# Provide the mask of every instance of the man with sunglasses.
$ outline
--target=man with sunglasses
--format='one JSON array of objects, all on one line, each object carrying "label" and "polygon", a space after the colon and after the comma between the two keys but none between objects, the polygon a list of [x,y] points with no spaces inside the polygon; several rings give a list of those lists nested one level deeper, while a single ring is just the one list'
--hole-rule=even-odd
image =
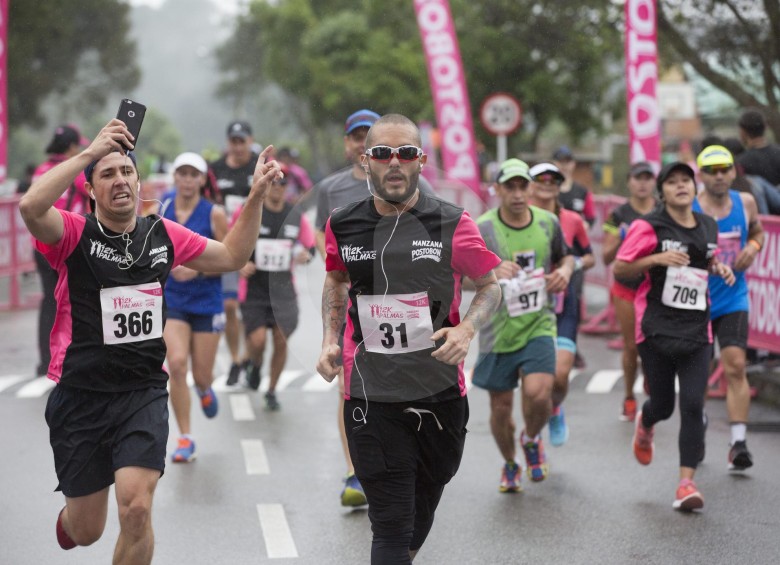
[{"label": "man with sunglasses", "polygon": [[754,464],[746,443],[746,428],[750,404],[750,390],[746,372],[746,355],[748,328],[749,296],[745,273],[763,246],[764,234],[758,215],[757,205],[752,195],[730,189],[736,173],[732,154],[724,146],[712,145],[705,148],[696,158],[703,189],[694,201],[693,209],[717,220],[719,259],[733,269],[736,281],[733,286],[727,285],[719,276],[709,276],[712,329],[720,347],[720,360],[728,383],[727,394],[727,406],[731,429],[731,445],[728,458],[729,470],[743,471]]},{"label": "man with sunglasses", "polygon": [[566,245],[559,221],[553,213],[531,205],[530,183],[532,178],[527,164],[519,159],[509,159],[501,165],[496,184],[500,205],[482,215],[478,220],[479,229],[488,247],[503,260],[494,270],[503,288],[503,303],[479,334],[480,353],[473,375],[473,384],[489,391],[491,412],[490,420],[491,430],[504,461],[499,487],[499,492],[512,493],[521,491],[522,469],[516,460],[515,423],[512,415],[514,391],[521,379],[521,408],[524,424],[519,440],[525,456],[528,477],[535,482],[544,481],[549,471],[540,433],[552,415],[552,399],[556,360],[556,319],[551,300],[554,295],[566,289],[574,270],[574,262]]},{"label": "man with sunglasses", "polygon": [[[487,249],[472,218],[462,209],[438,198],[420,193],[417,184],[425,160],[419,130],[412,120],[395,113],[381,117],[369,130],[362,165],[367,175],[366,187],[371,196],[339,209],[332,214],[326,225],[326,273],[322,309],[324,330],[323,347],[316,369],[329,382],[340,372],[342,323],[346,315],[347,325],[343,335],[343,363],[345,379],[344,421],[353,465],[367,496],[373,535],[371,563],[410,563],[427,537],[444,488],[459,467],[465,441],[468,412],[463,364],[471,340],[500,302],[500,290],[492,270],[501,260]],[[462,277],[472,278],[477,292],[463,320],[459,315]]]},{"label": "man with sunglasses", "polygon": [[[366,188],[367,174],[361,162],[366,150],[365,142],[369,129],[379,118],[378,114],[368,109],[361,109],[350,115],[345,122],[344,149],[345,155],[351,166],[336,172],[324,179],[317,187],[317,208],[315,224],[316,247],[324,261],[326,257],[325,242],[325,227],[330,214],[336,209],[366,198],[369,194]],[[338,418],[340,435],[347,466],[347,472],[340,497],[342,505],[352,507],[366,505],[366,498],[359,481],[355,475],[350,456],[342,417],[344,405],[344,375],[342,370],[338,374],[339,390]],[[417,181],[421,191],[429,194],[433,193],[431,185],[421,177]]]}]

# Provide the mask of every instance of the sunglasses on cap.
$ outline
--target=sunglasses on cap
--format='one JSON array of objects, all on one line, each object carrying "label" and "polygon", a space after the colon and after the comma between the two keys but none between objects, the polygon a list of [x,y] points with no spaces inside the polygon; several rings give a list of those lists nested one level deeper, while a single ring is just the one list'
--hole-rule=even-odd
[{"label": "sunglasses on cap", "polygon": [[392,159],[393,155],[397,155],[399,161],[408,162],[417,160],[423,153],[422,149],[413,145],[406,145],[395,148],[382,145],[377,145],[366,150],[366,153],[372,160],[382,162],[388,162]]},{"label": "sunglasses on cap", "polygon": [[540,174],[533,177],[533,181],[542,184],[552,184],[559,185],[563,182],[557,176],[550,174]]},{"label": "sunglasses on cap", "polygon": [[725,173],[729,171],[733,168],[733,165],[724,164],[722,165],[710,165],[701,167],[701,171],[709,175],[714,175],[720,172]]}]

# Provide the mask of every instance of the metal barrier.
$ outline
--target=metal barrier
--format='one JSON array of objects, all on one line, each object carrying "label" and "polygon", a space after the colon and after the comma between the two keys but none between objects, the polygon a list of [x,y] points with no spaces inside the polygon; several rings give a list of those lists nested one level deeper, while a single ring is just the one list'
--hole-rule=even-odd
[{"label": "metal barrier", "polygon": [[7,296],[5,300],[0,299],[0,311],[37,307],[40,300],[40,294],[23,293],[21,277],[27,274],[36,272],[36,267],[33,255],[32,239],[19,213],[18,205],[20,198],[19,194],[0,198],[0,283],[7,288]]}]

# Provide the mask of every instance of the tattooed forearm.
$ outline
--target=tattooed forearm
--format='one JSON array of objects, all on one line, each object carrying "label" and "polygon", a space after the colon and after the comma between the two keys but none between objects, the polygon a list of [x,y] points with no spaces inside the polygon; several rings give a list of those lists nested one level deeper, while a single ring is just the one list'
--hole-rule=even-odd
[{"label": "tattooed forearm", "polygon": [[341,329],[346,317],[348,300],[348,278],[343,275],[331,272],[326,277],[323,289],[322,302],[321,310],[323,323],[323,343],[330,342],[335,343],[338,339]]},{"label": "tattooed forearm", "polygon": [[492,270],[488,274],[474,281],[476,288],[476,294],[464,318],[464,321],[468,320],[477,331],[484,323],[488,321],[499,305],[501,300],[501,289]]}]

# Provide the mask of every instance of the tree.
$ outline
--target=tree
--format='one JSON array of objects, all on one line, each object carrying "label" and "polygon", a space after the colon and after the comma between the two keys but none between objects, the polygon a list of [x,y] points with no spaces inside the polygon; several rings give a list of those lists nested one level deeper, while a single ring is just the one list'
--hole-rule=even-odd
[{"label": "tree", "polygon": [[762,110],[776,139],[780,139],[780,111],[777,104],[780,99],[780,9],[779,0],[662,0],[658,5],[658,19],[659,41],[668,44],[679,59],[688,64],[700,75],[743,107],[756,107]]},{"label": "tree", "polygon": [[135,44],[127,38],[130,29],[129,6],[120,0],[23,0],[10,2],[8,42],[8,105],[13,127],[28,125],[36,127],[43,125],[42,106],[50,95],[56,94],[84,115],[91,109],[102,108],[110,91],[130,91],[139,82],[140,72],[135,63]]},{"label": "tree", "polygon": [[[412,2],[386,3],[364,3],[365,9],[355,11],[354,3],[341,0],[280,0],[274,3],[253,2],[247,15],[238,19],[235,33],[219,51],[220,67],[226,71],[221,92],[244,96],[271,80],[287,91],[306,132],[338,121],[360,107],[370,107],[380,113],[396,110],[416,120],[433,120],[434,114],[423,51]],[[523,102],[529,128],[525,134],[527,145],[535,146],[541,131],[555,119],[565,122],[574,138],[601,126],[603,109],[615,105],[606,94],[614,80],[621,80],[622,43],[615,25],[623,12],[609,0],[591,1],[585,8],[579,0],[560,0],[543,8],[537,0],[452,0],[451,5],[461,49],[473,111],[477,113],[480,101],[493,91],[509,91]]]}]

